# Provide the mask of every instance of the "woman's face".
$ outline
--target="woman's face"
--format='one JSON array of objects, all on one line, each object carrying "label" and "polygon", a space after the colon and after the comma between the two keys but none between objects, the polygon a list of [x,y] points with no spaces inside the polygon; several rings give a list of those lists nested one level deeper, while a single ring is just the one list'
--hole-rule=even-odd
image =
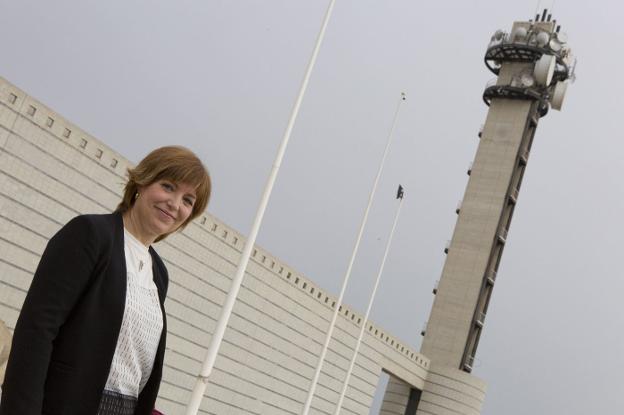
[{"label": "woman's face", "polygon": [[154,239],[161,235],[170,233],[175,231],[186,221],[193,211],[193,206],[196,200],[196,195],[194,187],[188,184],[182,183],[177,183],[170,180],[160,180],[139,189],[139,196],[132,207],[133,215],[140,223],[140,227]]}]

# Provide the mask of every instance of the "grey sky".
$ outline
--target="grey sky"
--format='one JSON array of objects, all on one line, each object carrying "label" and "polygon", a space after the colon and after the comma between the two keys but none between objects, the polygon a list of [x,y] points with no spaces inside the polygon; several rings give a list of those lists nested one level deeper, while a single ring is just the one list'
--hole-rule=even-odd
[{"label": "grey sky", "polygon": [[[483,55],[492,32],[533,16],[537,1],[484,0],[429,2],[401,0],[338,0],[258,240],[260,244],[330,291],[338,292],[401,90],[408,94],[345,301],[363,311],[379,264],[395,210],[394,192],[399,181],[406,187],[406,200],[372,319],[419,349],[419,333],[433,301],[431,290],[443,267],[445,241],[450,239],[456,218],[454,211],[467,183],[466,170],[478,146],[477,133],[488,110],[480,98],[486,81],[494,77],[483,64]],[[0,0],[0,74],[132,160],[161,145],[175,143],[191,147],[204,159],[213,176],[215,188],[209,211],[244,234],[248,232],[328,1],[260,0],[167,1]],[[624,7],[619,1],[557,1],[554,12],[578,58],[577,82],[570,87],[562,113],[553,111],[540,122],[512,224],[473,373],[490,384],[483,415],[550,414],[615,414],[624,412],[624,317],[621,311],[624,190],[621,178],[624,161],[620,102],[624,89],[621,79]]]}]

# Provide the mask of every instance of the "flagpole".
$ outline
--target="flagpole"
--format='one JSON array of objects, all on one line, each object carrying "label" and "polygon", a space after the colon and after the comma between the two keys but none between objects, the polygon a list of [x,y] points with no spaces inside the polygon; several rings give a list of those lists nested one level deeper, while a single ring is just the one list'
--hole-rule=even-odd
[{"label": "flagpole", "polygon": [[250,257],[276,178],[302,102],[314,66],[335,4],[335,0],[330,0],[316,43],[300,87],[299,93],[292,109],[289,121],[275,159],[260,202],[251,231],[245,243],[239,263],[212,337],[200,372],[197,377],[196,383],[186,410],[185,415],[196,415],[202,400],[224,336],[225,331],[233,309]]},{"label": "flagpole", "polygon": [[341,410],[351,376],[363,337],[372,306],[373,304],[381,277],[390,248],[393,237],[398,221],[403,201],[403,196],[404,194],[402,186],[399,185],[399,188],[397,194],[397,198],[400,199],[391,230],[386,246],[384,254],[369,301],[359,334],[350,363],[349,367],[346,374],[341,393],[335,410],[333,415],[339,415]]},{"label": "flagpole", "polygon": [[325,340],[317,365],[315,372],[301,415],[308,415],[318,382],[320,374],[336,322],[338,313],[343,300],[344,295],[359,246],[367,220],[374,196],[392,140],[398,117],[401,105],[406,99],[405,93],[401,93],[395,113],[394,118],[390,132],[388,136],[386,146],[378,169],[361,224],[347,270],[344,277],[341,289],[327,333]]}]

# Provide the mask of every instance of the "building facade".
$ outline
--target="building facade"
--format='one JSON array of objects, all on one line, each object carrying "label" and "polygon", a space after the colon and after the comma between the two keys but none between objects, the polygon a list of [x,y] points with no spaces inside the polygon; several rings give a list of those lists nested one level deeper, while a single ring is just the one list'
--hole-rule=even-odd
[{"label": "building facade", "polygon": [[[201,410],[205,414],[297,414],[303,406],[334,307],[340,307],[340,316],[313,404],[313,413],[321,414],[333,411],[362,323],[367,329],[343,408],[345,414],[368,414],[380,376],[385,371],[411,388],[423,389],[429,367],[429,359],[349,307],[337,304],[334,296],[262,248],[255,247]],[[37,264],[49,238],[74,216],[85,213],[105,213],[113,211],[120,200],[126,170],[131,164],[123,156],[6,80],[0,77],[0,319],[13,329]],[[164,374],[157,406],[168,414],[181,414],[188,401],[244,244],[244,236],[208,213],[189,224],[183,232],[173,235],[155,246],[167,265],[170,275],[169,295],[167,300],[168,336]],[[385,405],[387,414],[404,414],[410,392],[396,390]]]},{"label": "building facade", "polygon": [[[480,415],[486,384],[471,373],[484,322],[538,122],[551,108],[560,110],[568,81],[574,77],[574,60],[559,27],[546,11],[527,22],[515,22],[510,33],[496,32],[488,46],[484,62],[498,78],[486,87],[483,98],[490,108],[475,157],[455,229],[426,329],[420,353],[344,304],[338,305],[334,296],[259,246],[255,247],[201,410],[202,414],[298,414],[303,407],[329,322],[336,307],[341,311],[310,413],[319,414],[333,413],[361,326],[365,324],[366,332],[341,413],[368,415],[381,373],[391,375],[381,408],[381,415]],[[4,79],[0,78],[0,317],[12,331],[41,254],[49,238],[64,224],[78,214],[111,212],[119,202],[129,160]],[[180,232],[155,245],[171,273],[167,303],[168,337],[163,380],[157,404],[167,414],[182,414],[192,390],[244,244],[244,236],[207,213]]]}]

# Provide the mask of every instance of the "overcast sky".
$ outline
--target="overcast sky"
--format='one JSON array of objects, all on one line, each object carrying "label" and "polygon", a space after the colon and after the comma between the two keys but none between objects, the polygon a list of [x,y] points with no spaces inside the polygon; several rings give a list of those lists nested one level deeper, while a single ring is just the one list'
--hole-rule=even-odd
[{"label": "overcast sky", "polygon": [[[483,0],[443,1],[383,0],[338,0],[257,242],[332,293],[338,293],[401,90],[408,94],[345,300],[363,312],[397,206],[394,196],[398,182],[406,187],[406,200],[371,319],[419,349],[421,327],[428,317],[433,298],[431,290],[445,263],[443,249],[456,223],[455,206],[462,197],[468,178],[465,173],[478,145],[477,133],[488,111],[481,98],[485,83],[493,77],[482,61],[490,37],[498,28],[509,30],[514,20],[528,20],[535,12],[537,1]],[[210,168],[215,191],[208,211],[244,234],[248,233],[327,5],[327,0],[250,0],[174,1],[0,0],[0,74],[135,162],[153,148],[167,144],[183,144],[195,150]],[[553,10],[578,58],[577,82],[570,86],[562,113],[552,111],[540,121],[490,306],[473,373],[489,383],[483,415],[566,414],[624,414],[624,318],[621,305],[624,288],[622,267],[624,188],[621,180],[624,163],[621,102],[624,86],[621,80],[624,6],[615,1],[557,1]]]}]

